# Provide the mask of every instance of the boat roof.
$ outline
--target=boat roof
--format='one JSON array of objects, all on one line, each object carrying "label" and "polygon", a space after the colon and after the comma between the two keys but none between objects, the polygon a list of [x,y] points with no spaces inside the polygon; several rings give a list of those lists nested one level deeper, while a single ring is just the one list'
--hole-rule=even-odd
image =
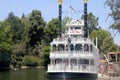
[{"label": "boat roof", "polygon": [[82,19],[78,20],[79,19],[75,20],[76,19],[72,20],[65,25],[68,27],[72,27],[70,26],[74,27],[79,26],[83,26],[84,25],[84,21]]}]

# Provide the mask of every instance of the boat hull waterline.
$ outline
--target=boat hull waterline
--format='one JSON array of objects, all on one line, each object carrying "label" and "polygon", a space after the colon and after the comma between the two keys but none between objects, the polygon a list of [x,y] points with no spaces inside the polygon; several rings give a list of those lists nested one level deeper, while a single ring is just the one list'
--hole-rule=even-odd
[{"label": "boat hull waterline", "polygon": [[48,79],[51,80],[97,80],[97,74],[93,73],[78,73],[64,72],[55,72],[53,73],[48,73]]}]

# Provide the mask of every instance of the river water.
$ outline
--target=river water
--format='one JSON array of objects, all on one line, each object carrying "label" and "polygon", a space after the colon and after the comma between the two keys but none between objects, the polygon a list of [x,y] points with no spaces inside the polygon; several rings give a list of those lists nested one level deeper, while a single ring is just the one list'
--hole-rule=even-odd
[{"label": "river water", "polygon": [[92,80],[90,79],[79,79],[81,78],[74,79],[76,78],[72,79],[55,79],[57,78],[48,79],[46,71],[46,69],[39,69],[33,68],[29,68],[27,69],[13,70],[7,71],[3,71],[1,72],[0,70],[0,80]]},{"label": "river water", "polygon": [[0,72],[0,80],[47,80],[47,76],[46,71],[45,69],[39,69],[29,68],[31,69],[26,69],[16,70],[4,71]]}]

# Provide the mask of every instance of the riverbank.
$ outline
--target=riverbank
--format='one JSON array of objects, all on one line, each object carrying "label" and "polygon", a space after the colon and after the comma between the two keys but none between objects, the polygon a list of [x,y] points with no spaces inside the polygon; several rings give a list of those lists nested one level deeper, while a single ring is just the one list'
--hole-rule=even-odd
[{"label": "riverbank", "polygon": [[33,68],[37,68],[35,69],[40,68],[42,69],[46,67],[42,66],[22,66],[19,68],[15,68],[12,66],[10,66],[10,70],[17,70],[22,69]]},{"label": "riverbank", "polygon": [[23,69],[28,68],[46,68],[43,66],[37,66],[35,67],[25,66],[20,67]]}]

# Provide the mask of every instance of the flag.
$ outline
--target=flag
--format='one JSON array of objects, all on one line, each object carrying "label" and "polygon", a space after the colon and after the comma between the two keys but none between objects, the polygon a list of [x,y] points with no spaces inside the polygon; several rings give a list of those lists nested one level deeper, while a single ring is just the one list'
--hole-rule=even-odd
[{"label": "flag", "polygon": [[70,11],[71,13],[75,13],[76,12],[74,8],[70,5]]}]

